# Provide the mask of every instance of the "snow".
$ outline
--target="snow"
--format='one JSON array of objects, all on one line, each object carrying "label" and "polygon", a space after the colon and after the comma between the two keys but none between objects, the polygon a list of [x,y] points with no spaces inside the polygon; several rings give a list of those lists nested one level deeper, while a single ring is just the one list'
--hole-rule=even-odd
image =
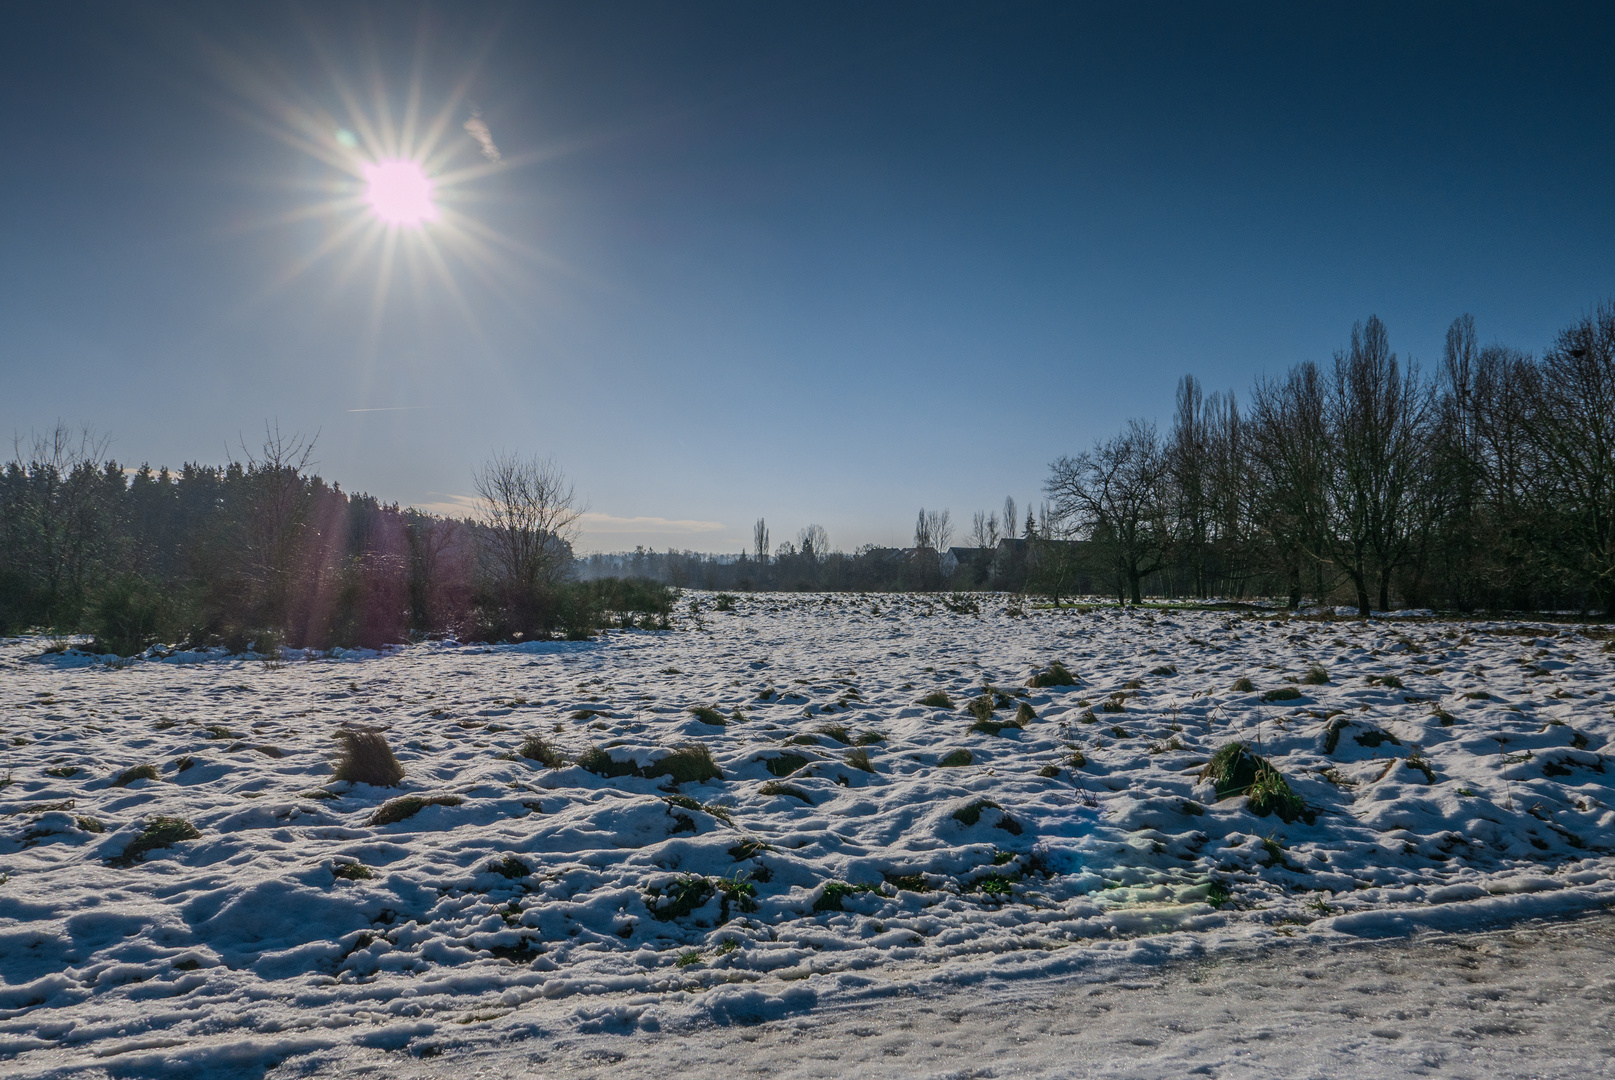
[{"label": "snow", "polygon": [[[491,646],[429,643],[391,651],[253,658],[156,650],[132,662],[45,652],[41,638],[0,643],[0,731],[10,783],[0,797],[0,1065],[8,1074],[237,1075],[417,1062],[436,1048],[510,1064],[556,1041],[743,1054],[741,1030],[783,1048],[823,1023],[841,1045],[875,1045],[851,1032],[870,1009],[904,1012],[898,1001],[966,996],[1003,1028],[1005,994],[1035,1014],[1087,985],[1172,987],[1189,1002],[1184,964],[1225,955],[1255,971],[1290,972],[1299,950],[1388,937],[1423,939],[1600,909],[1615,901],[1615,824],[1603,751],[1614,729],[1615,680],[1599,629],[1410,618],[1393,623],[1227,611],[1011,610],[1003,597],[978,596],[979,616],[927,596],[757,595],[718,613],[710,596],[691,594],[698,607],[670,633],[612,632],[596,642]],[[644,767],[692,740],[708,747],[725,778],[696,784],[544,767],[513,753],[527,734],[541,734],[573,758],[593,744]],[[1286,823],[1197,779],[1212,751],[1238,738],[1273,762],[1317,816]],[[344,725],[384,728],[407,773],[397,790],[331,782],[332,733]],[[945,1074],[966,1047],[982,1068],[1008,1068],[957,1022],[905,1070]],[[111,865],[156,816],[184,818],[201,833],[127,866]],[[963,708],[987,681],[1003,693],[1000,724],[1024,701],[1037,718],[986,735]],[[458,796],[391,825],[366,824],[381,803],[405,793]],[[1095,1074],[1180,1075],[1178,1057],[1148,1068],[1114,1047]],[[864,747],[875,772],[855,768],[829,724],[884,736]],[[1080,677],[1076,687],[1024,687],[1054,660]],[[813,1060],[786,1055],[782,1075],[821,1075]],[[112,786],[128,768],[150,763],[161,777]],[[1071,1036],[1090,1054],[1110,1036],[1087,1027]],[[767,767],[785,753],[808,763],[784,778]],[[710,726],[689,711],[700,705],[741,720]],[[1321,1056],[1346,1034],[1325,1029],[1313,1039]],[[1328,684],[1297,683],[1314,663],[1328,670]],[[916,704],[941,689],[953,708]],[[1027,1074],[1070,1061],[1053,1051]],[[962,749],[970,765],[938,764]]]}]

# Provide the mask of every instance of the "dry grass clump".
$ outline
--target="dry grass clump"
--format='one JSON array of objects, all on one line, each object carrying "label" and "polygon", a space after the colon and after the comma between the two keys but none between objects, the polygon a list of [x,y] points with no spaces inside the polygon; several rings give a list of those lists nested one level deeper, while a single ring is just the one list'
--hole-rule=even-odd
[{"label": "dry grass clump", "polygon": [[392,752],[381,732],[367,729],[341,729],[333,736],[341,742],[342,749],[333,769],[335,780],[384,787],[398,786],[404,776],[404,769]]},{"label": "dry grass clump", "polygon": [[953,708],[954,704],[950,696],[944,690],[937,690],[917,700],[917,704],[928,707],[949,709]]},{"label": "dry grass clump", "polygon": [[1330,677],[1326,669],[1319,664],[1315,663],[1308,666],[1306,674],[1302,677],[1301,682],[1306,685],[1327,685],[1330,681]]},{"label": "dry grass clump", "polygon": [[399,822],[413,816],[429,806],[456,806],[462,804],[464,800],[457,795],[442,795],[428,796],[408,795],[389,800],[376,809],[366,823],[370,827],[382,826]]},{"label": "dry grass clump", "polygon": [[374,871],[358,862],[340,862],[334,864],[331,869],[334,879],[355,880],[367,880],[375,877]]},{"label": "dry grass clump", "polygon": [[688,710],[693,717],[702,723],[712,726],[722,727],[726,726],[728,720],[717,709],[710,706],[695,706]]},{"label": "dry grass clump", "polygon": [[118,788],[126,787],[139,780],[145,780],[158,781],[160,777],[156,767],[150,764],[143,764],[124,771],[109,785]]},{"label": "dry grass clump", "polygon": [[559,768],[565,765],[565,759],[558,749],[536,734],[528,735],[517,751],[520,757],[535,761],[549,768]]},{"label": "dry grass clump", "polygon": [[844,759],[849,766],[872,774],[876,771],[865,748],[859,747],[846,752]]},{"label": "dry grass clump", "polygon": [[940,767],[960,767],[970,765],[973,761],[973,756],[969,750],[960,749],[951,752],[940,759],[938,763]]},{"label": "dry grass clump", "polygon": [[800,788],[776,780],[765,782],[758,791],[765,796],[785,796],[797,799],[810,806],[814,805],[813,801],[809,795]]},{"label": "dry grass clump", "polygon": [[979,822],[982,812],[987,809],[997,809],[1001,807],[994,799],[982,798],[954,810],[950,816],[954,819],[967,826],[974,826]]},{"label": "dry grass clump", "polygon": [[852,745],[854,739],[845,725],[837,724],[830,724],[819,728],[818,733],[844,745]]},{"label": "dry grass clump", "polygon": [[1229,687],[1230,691],[1242,693],[1254,692],[1255,687],[1252,681],[1247,677],[1242,676],[1238,679]]},{"label": "dry grass clump", "polygon": [[1017,723],[1023,725],[1038,718],[1037,715],[1032,707],[1029,703],[1023,701],[1018,705],[1015,718]]},{"label": "dry grass clump", "polygon": [[1262,693],[1261,700],[1268,703],[1298,699],[1302,697],[1301,691],[1291,686],[1270,689]]},{"label": "dry grass clump", "polygon": [[120,855],[106,860],[109,867],[128,868],[143,860],[148,852],[171,847],[178,842],[197,839],[201,834],[194,826],[180,817],[155,816],[148,820],[144,828]]}]

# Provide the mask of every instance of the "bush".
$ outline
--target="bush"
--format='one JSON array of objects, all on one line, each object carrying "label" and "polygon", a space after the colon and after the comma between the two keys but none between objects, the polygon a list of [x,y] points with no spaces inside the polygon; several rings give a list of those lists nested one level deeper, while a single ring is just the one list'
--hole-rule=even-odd
[{"label": "bush", "polygon": [[404,769],[392,752],[381,732],[367,729],[341,729],[334,734],[343,745],[334,769],[335,780],[382,787],[398,786],[404,776]]},{"label": "bush", "polygon": [[88,612],[88,628],[95,637],[95,650],[125,656],[138,654],[159,641],[167,627],[169,605],[163,593],[139,575],[125,574],[115,578],[102,589]]},{"label": "bush", "polygon": [[171,847],[180,842],[200,838],[200,832],[186,820],[176,817],[156,816],[149,819],[143,829],[120,855],[106,860],[108,865],[121,868],[127,868],[143,860],[147,852]]}]

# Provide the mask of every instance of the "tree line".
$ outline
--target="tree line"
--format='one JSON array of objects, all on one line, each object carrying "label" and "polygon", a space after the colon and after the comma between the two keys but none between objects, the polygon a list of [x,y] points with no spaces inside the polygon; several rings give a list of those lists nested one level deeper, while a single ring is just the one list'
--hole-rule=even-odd
[{"label": "tree line", "polygon": [[640,617],[665,626],[673,597],[667,589],[624,582],[574,582],[572,543],[580,508],[572,488],[552,462],[506,454],[489,459],[474,475],[480,511],[476,520],[454,520],[345,492],[311,472],[313,441],[268,430],[262,447],[222,466],[188,464],[178,471],[124,468],[107,456],[105,440],[61,426],[18,444],[0,476],[0,634],[30,629],[93,634],[102,649],[129,655],[159,641],[266,651],[273,647],[375,647],[429,634],[452,634],[468,640],[505,640],[561,633],[583,637],[608,617]]},{"label": "tree line", "polygon": [[1134,419],[1084,453],[1055,460],[1045,485],[1054,535],[1083,545],[1086,566],[1117,596],[1137,603],[1149,590],[1193,596],[1283,595],[1295,607],[1306,597],[1348,601],[1362,613],[1400,605],[1460,610],[1615,610],[1615,309],[1606,304],[1563,330],[1540,358],[1503,344],[1479,345],[1473,317],[1462,315],[1448,329],[1440,364],[1429,376],[1391,351],[1386,328],[1376,316],[1358,324],[1327,367],[1307,361],[1256,383],[1243,410],[1232,393],[1206,395],[1193,375],[1180,380],[1172,426],[1163,438],[1153,424]]}]

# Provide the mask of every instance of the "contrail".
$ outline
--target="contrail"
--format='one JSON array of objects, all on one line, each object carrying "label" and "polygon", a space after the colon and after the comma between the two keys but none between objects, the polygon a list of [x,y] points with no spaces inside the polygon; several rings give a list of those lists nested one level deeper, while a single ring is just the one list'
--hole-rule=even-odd
[{"label": "contrail", "polygon": [[349,413],[362,413],[382,411],[401,411],[436,408],[440,406],[399,406],[394,407],[351,408],[345,411]]}]

